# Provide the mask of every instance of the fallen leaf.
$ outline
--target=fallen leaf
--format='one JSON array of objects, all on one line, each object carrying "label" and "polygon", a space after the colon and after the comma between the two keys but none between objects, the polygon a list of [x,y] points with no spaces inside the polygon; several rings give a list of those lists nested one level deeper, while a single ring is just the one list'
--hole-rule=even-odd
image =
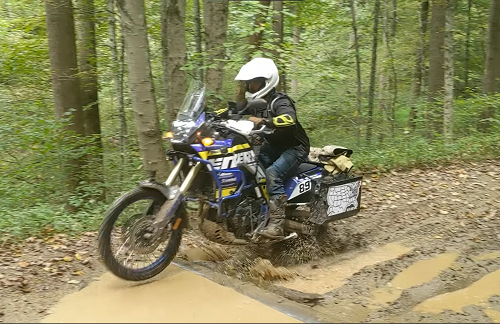
[{"label": "fallen leaf", "polygon": [[76,276],[80,276],[84,275],[84,272],[80,270],[73,272],[72,274]]},{"label": "fallen leaf", "polygon": [[24,286],[19,289],[24,293],[29,293],[31,292],[31,288],[27,287],[28,286]]},{"label": "fallen leaf", "polygon": [[440,239],[443,237],[439,235],[436,235],[435,237],[436,239]]},{"label": "fallen leaf", "polygon": [[73,261],[73,257],[69,256],[66,256],[62,259],[66,262],[70,262]]},{"label": "fallen leaf", "polygon": [[19,266],[23,268],[27,267],[31,264],[28,262],[22,261],[18,263]]},{"label": "fallen leaf", "polygon": [[82,258],[80,254],[76,253],[75,255],[75,259],[79,261],[83,259]]},{"label": "fallen leaf", "polygon": [[14,284],[14,283],[6,279],[2,279],[4,280],[0,280],[0,281],[3,285],[7,287],[15,285]]}]

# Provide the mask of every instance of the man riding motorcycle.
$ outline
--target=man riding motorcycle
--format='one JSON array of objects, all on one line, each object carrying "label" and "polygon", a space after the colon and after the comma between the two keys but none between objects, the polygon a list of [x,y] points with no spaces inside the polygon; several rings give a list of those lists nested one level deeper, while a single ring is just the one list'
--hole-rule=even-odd
[{"label": "man riding motorcycle", "polygon": [[270,219],[267,227],[262,230],[261,235],[272,239],[284,237],[284,225],[285,217],[284,204],[287,198],[284,187],[285,180],[296,173],[300,164],[306,161],[310,148],[309,138],[297,118],[294,102],[287,94],[275,91],[279,81],[278,70],[272,59],[264,58],[255,58],[243,66],[235,78],[238,81],[246,81],[246,100],[264,99],[267,103],[267,110],[260,112],[249,112],[253,115],[249,119],[258,127],[264,124],[275,131],[266,137],[267,142],[261,148],[258,158],[266,169],[267,186],[270,197]]}]

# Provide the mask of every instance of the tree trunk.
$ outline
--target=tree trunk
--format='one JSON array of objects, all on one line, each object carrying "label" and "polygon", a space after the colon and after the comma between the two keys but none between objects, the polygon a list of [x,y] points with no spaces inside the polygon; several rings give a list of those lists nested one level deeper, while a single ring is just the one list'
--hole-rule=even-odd
[{"label": "tree trunk", "polygon": [[[429,5],[429,0],[424,0],[426,1],[421,1],[421,8],[419,14],[420,31],[419,36],[419,45],[416,51],[415,78],[413,91],[415,98],[420,98],[422,94],[424,88],[425,70],[424,58],[426,57],[426,38],[428,21]],[[412,106],[410,110],[409,123],[410,128],[414,130],[416,127],[416,120],[418,112],[416,106]]]},{"label": "tree trunk", "polygon": [[293,77],[291,81],[291,91],[292,95],[297,96],[298,94],[298,80],[297,76],[298,60],[298,49],[300,42],[300,27],[298,23],[299,12],[298,8],[298,4],[295,8],[296,20],[294,23],[293,30],[293,37],[294,51],[295,55],[292,58],[292,62],[291,62],[293,74]]},{"label": "tree trunk", "polygon": [[454,63],[453,54],[454,56],[453,41],[454,15],[454,4],[455,0],[447,0],[445,35],[444,52],[444,64],[445,76],[444,93],[445,91],[444,100],[444,115],[443,122],[444,134],[446,142],[451,143],[453,136],[453,110],[454,88]]},{"label": "tree trunk", "polygon": [[[262,40],[264,33],[263,29],[259,31],[257,31],[250,35],[248,42],[249,46],[245,55],[246,62],[249,62],[252,58],[254,53],[261,50]],[[260,6],[261,6],[256,14],[255,13],[254,20],[253,29],[255,30],[261,27],[264,23],[271,0],[260,0],[259,2]],[[236,96],[236,101],[240,101],[244,100],[245,96],[245,82],[239,82],[238,84]]]},{"label": "tree trunk", "polygon": [[[262,41],[264,33],[264,30],[259,30],[250,35],[249,40],[249,47],[247,52],[246,61],[250,61],[254,52],[261,50]],[[253,24],[254,30],[260,28],[264,24],[267,14],[270,3],[270,0],[260,0],[259,3],[261,6],[259,10],[255,15],[254,20],[254,26]]]},{"label": "tree trunk", "polygon": [[[488,33],[487,50],[485,64],[485,73],[483,81],[483,92],[487,94],[490,93],[495,93],[499,91],[500,65],[500,0],[491,0],[489,16],[489,24]],[[482,131],[488,131],[491,127],[491,121],[487,120],[495,116],[495,106],[490,106],[481,112],[481,121],[478,128]]]},{"label": "tree trunk", "polygon": [[397,0],[392,0],[391,25],[391,37],[395,37],[397,28]]},{"label": "tree trunk", "polygon": [[[89,182],[104,182],[101,132],[98,99],[97,55],[96,50],[95,21],[95,15],[94,0],[77,0],[77,30],[78,58],[82,95],[81,99],[84,113],[86,135],[92,137],[95,148],[95,154],[89,157],[88,161],[90,168],[86,177]],[[97,197],[101,199],[106,198],[103,191]]]},{"label": "tree trunk", "polygon": [[444,76],[444,42],[445,28],[446,6],[446,0],[432,0],[429,51],[429,93],[430,107],[428,123],[431,127],[428,131],[428,135],[430,135],[430,131],[441,133],[443,124],[442,119],[442,110],[437,107],[440,107],[434,104],[437,100],[443,100]]},{"label": "tree trunk", "polygon": [[283,1],[273,1],[273,28],[275,40],[274,45],[274,59],[280,71],[280,78],[277,90],[286,92],[286,71],[283,65],[280,69],[280,50],[282,49],[283,39]]},{"label": "tree trunk", "polygon": [[161,19],[163,58],[163,70],[166,101],[166,121],[169,126],[176,118],[178,110],[182,103],[186,92],[186,73],[182,69],[186,62],[185,20],[185,0],[162,0]]},{"label": "tree trunk", "polygon": [[211,67],[207,68],[205,82],[207,91],[208,91],[213,105],[219,105],[219,100],[212,96],[219,95],[222,89],[223,77],[223,72],[225,57],[225,51],[224,44],[226,41],[228,18],[228,1],[222,1],[204,0],[204,15],[205,37],[205,50],[211,61],[215,63],[215,67]]},{"label": "tree trunk", "polygon": [[379,130],[379,142],[382,143],[387,132],[387,122],[389,119],[389,106],[390,102],[389,97],[389,80],[387,62],[388,62],[389,36],[389,7],[388,0],[383,0],[382,21],[382,46],[380,55],[380,61],[386,63],[381,65],[378,72],[379,79],[378,98],[378,103],[379,119],[377,123]]},{"label": "tree trunk", "polygon": [[[72,121],[67,125],[66,130],[74,132],[78,135],[85,136],[84,120],[81,102],[80,82],[78,76],[78,69],[75,39],[75,31],[72,5],[71,0],[52,0],[45,3],[47,32],[51,70],[52,88],[55,106],[55,112],[58,118],[65,119],[69,117]],[[64,163],[67,189],[70,193],[76,193],[80,181],[81,169],[84,164],[83,156],[68,158]],[[72,208],[68,204],[67,208]]]},{"label": "tree trunk", "polygon": [[164,181],[167,176],[168,170],[165,151],[163,147],[158,115],[153,88],[149,49],[147,34],[144,4],[143,0],[118,0],[118,6],[122,20],[125,43],[126,60],[128,71],[132,105],[134,111],[139,143],[144,169],[147,171],[155,171],[157,177],[160,181]]},{"label": "tree trunk", "polygon": [[356,69],[357,91],[357,127],[356,134],[358,145],[360,144],[361,136],[362,107],[362,87],[361,74],[360,61],[359,44],[358,37],[357,28],[356,7],[355,0],[350,0],[350,4],[352,19],[352,27],[354,35],[354,43],[356,63]]},{"label": "tree trunk", "polygon": [[101,132],[100,127],[100,123],[98,103],[97,57],[96,50],[95,25],[95,17],[94,0],[77,0],[78,9],[77,10],[77,15],[78,57],[80,76],[80,83],[82,90],[82,105],[84,108],[85,126],[87,135],[96,137],[96,145],[100,150],[102,147],[100,136]]},{"label": "tree trunk", "polygon": [[[396,123],[396,110],[398,95],[398,77],[396,68],[395,63],[395,59],[392,47],[392,38],[395,34],[395,29],[396,27],[394,22],[397,18],[394,18],[392,27],[394,32],[389,35],[389,30],[388,26],[385,30],[386,32],[386,46],[387,54],[389,57],[389,63],[390,73],[388,73],[389,84],[388,85],[389,90],[388,95],[388,117],[391,128],[391,135],[394,136]],[[393,0],[393,15],[395,16],[396,5]],[[386,14],[389,15],[389,13]]]},{"label": "tree trunk", "polygon": [[373,111],[374,107],[375,85],[375,80],[377,64],[377,58],[378,36],[378,30],[380,6],[380,0],[375,0],[374,9],[374,19],[373,32],[372,55],[370,78],[369,98],[368,107],[368,121],[366,137],[367,142],[371,143],[373,128]]},{"label": "tree trunk", "polygon": [[203,63],[202,52],[203,54],[202,45],[201,27],[200,10],[200,0],[193,0],[193,4],[195,32],[195,42],[198,65],[198,68],[196,74],[197,79],[203,82]]},{"label": "tree trunk", "polygon": [[118,55],[117,39],[116,35],[115,0],[108,0],[108,28],[110,48],[111,53],[113,77],[116,100],[118,103],[118,115],[120,127],[119,137],[121,155],[120,180],[123,180],[123,171],[126,163],[127,145],[127,136],[128,134],[126,117],[124,103],[123,78],[124,78],[124,47],[123,36],[121,37],[120,55]]},{"label": "tree trunk", "polygon": [[485,72],[483,86],[484,93],[493,93],[499,90],[498,83],[499,85],[500,69],[500,0],[491,0],[489,22],[488,34],[487,51],[485,65]]},{"label": "tree trunk", "polygon": [[465,91],[468,91],[469,85],[469,80],[470,58],[470,51],[471,19],[471,14],[472,0],[468,0],[467,21],[466,34],[465,55],[464,70],[465,68],[464,85]]}]

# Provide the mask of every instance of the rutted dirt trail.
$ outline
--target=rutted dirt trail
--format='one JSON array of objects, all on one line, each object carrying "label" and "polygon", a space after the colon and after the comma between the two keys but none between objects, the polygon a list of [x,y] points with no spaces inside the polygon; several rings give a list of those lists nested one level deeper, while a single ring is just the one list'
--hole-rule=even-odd
[{"label": "rutted dirt trail", "polygon": [[[500,164],[497,160],[483,163],[465,163],[428,170],[415,169],[407,172],[397,172],[381,177],[375,175],[365,178],[362,201],[363,209],[359,215],[331,225],[331,230],[336,252],[334,256],[325,256],[315,242],[303,243],[291,248],[289,254],[296,254],[296,250],[312,250],[311,255],[317,252],[318,257],[304,264],[286,267],[296,275],[285,281],[275,281],[271,290],[281,292],[276,286],[321,297],[322,301],[311,306],[324,321],[355,322],[488,322],[500,320],[500,192]],[[219,262],[217,266],[202,262],[207,266],[226,273],[228,266],[224,266]],[[232,260],[222,262],[232,267]]]},{"label": "rutted dirt trail", "polygon": [[[362,210],[359,215],[331,225],[329,243],[300,239],[289,244],[287,252],[272,256],[273,268],[268,260],[260,259],[250,252],[209,243],[196,237],[195,231],[189,230],[186,234],[180,257],[196,268],[218,277],[219,283],[240,282],[240,290],[258,286],[262,288],[262,295],[272,293],[276,302],[281,303],[285,298],[313,313],[316,319],[327,322],[500,322],[500,161],[487,161],[480,163],[458,163],[454,165],[426,170],[417,169],[383,175],[364,175]],[[81,288],[103,270],[96,258],[93,238],[81,241],[82,246],[75,245],[73,240],[59,236],[55,241],[32,240],[20,246],[4,246],[0,254],[0,315],[0,320],[17,322],[36,320],[46,316],[48,308],[64,294]],[[296,264],[302,257],[308,260],[305,264]],[[259,299],[259,294],[253,290],[252,297]],[[22,308],[24,313],[15,311]]]}]

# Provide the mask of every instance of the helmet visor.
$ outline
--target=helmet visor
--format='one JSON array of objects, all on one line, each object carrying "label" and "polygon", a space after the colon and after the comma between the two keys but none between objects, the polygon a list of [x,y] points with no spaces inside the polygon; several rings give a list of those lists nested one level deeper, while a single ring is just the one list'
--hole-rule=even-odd
[{"label": "helmet visor", "polygon": [[255,78],[245,82],[246,84],[246,91],[253,94],[264,88],[265,86],[266,81],[265,78]]}]

